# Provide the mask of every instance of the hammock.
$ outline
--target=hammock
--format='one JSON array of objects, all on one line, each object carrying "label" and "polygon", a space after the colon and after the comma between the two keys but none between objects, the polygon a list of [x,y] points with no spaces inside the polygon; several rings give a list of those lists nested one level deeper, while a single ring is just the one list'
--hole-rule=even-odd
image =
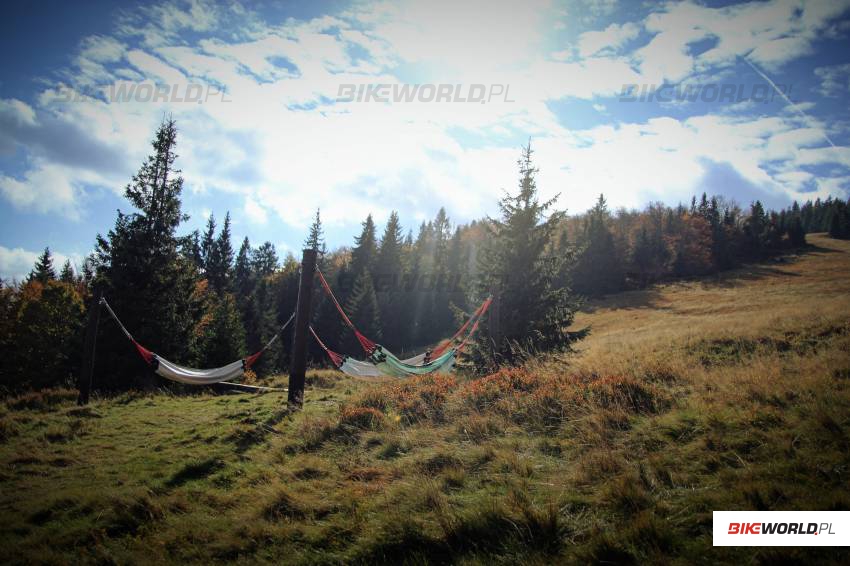
[{"label": "hammock", "polygon": [[284,391],[285,389],[274,388],[234,383],[229,383],[229,381],[243,376],[245,372],[255,363],[262,353],[274,343],[294,318],[294,313],[265,346],[253,355],[218,368],[208,369],[198,369],[182,366],[166,359],[147,349],[137,342],[118,318],[104,297],[99,303],[104,306],[129,340],[133,343],[141,357],[162,377],[177,382],[193,385],[206,385],[220,383],[253,390],[272,391]]},{"label": "hammock", "polygon": [[[492,296],[485,299],[472,315],[450,339],[437,347],[430,353],[426,352],[407,359],[401,360],[382,347],[362,334],[347,315],[336,298],[322,272],[317,269],[316,273],[325,292],[336,308],[344,322],[352,331],[366,354],[372,358],[376,351],[380,354],[374,361],[376,365],[384,362],[384,354],[389,360],[388,365],[394,367],[400,364],[402,368],[410,373],[418,374],[417,368],[426,367],[431,367],[436,360],[441,358],[444,352],[464,333],[471,323],[475,323],[470,334],[474,332],[480,319],[492,303]],[[426,356],[430,359],[429,363],[425,363]]]},{"label": "hammock", "polygon": [[[319,345],[326,353],[337,369],[350,376],[360,378],[391,377],[402,378],[433,373],[448,373],[453,369],[457,354],[462,351],[472,336],[477,330],[482,316],[490,305],[492,299],[488,298],[462,327],[446,344],[451,344],[472,322],[472,328],[463,340],[457,347],[449,349],[427,363],[412,364],[407,362],[415,360],[423,362],[427,353],[407,360],[401,360],[377,343],[369,356],[369,362],[357,360],[330,350],[318,336],[312,326],[308,328]],[[443,351],[449,346],[444,345]]]},{"label": "hammock", "polygon": [[310,332],[316,341],[329,357],[337,369],[350,376],[360,378],[394,377],[401,378],[438,372],[449,373],[453,367],[455,359],[455,350],[451,350],[439,358],[425,365],[412,366],[405,363],[378,345],[374,355],[370,356],[370,361],[357,360],[348,356],[339,354],[329,349],[318,336],[310,325]]}]

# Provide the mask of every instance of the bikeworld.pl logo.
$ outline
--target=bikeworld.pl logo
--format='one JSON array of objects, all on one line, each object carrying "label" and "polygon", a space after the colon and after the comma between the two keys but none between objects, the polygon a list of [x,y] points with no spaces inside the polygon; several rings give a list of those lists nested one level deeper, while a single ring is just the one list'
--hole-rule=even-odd
[{"label": "bikeworld.pl logo", "polygon": [[56,99],[61,102],[86,102],[94,99],[103,100],[110,103],[173,103],[207,104],[213,102],[228,103],[232,101],[226,90],[218,86],[214,85],[191,82],[185,83],[155,83],[150,81],[138,82],[123,81],[100,88],[71,88],[66,86],[60,87],[57,91]]},{"label": "bikeworld.pl logo", "polygon": [[802,535],[835,534],[832,523],[810,523],[806,524],[802,523],[734,523],[729,523],[728,534],[733,535],[759,535],[786,534],[793,535],[797,534]]},{"label": "bikeworld.pl logo", "polygon": [[496,83],[487,85],[483,84],[412,84],[339,84],[336,102],[373,102],[393,104],[398,103],[411,103],[415,102],[424,103],[475,103],[484,104],[494,102],[500,102],[511,103],[516,101],[510,98],[510,85]]},{"label": "bikeworld.pl logo", "polygon": [[713,546],[850,546],[850,511],[713,511]]}]

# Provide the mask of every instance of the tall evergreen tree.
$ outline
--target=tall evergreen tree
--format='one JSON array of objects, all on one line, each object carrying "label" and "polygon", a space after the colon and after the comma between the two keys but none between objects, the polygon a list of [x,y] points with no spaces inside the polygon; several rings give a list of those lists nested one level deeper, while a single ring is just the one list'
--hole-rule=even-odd
[{"label": "tall evergreen tree", "polygon": [[204,262],[202,249],[200,232],[197,230],[194,231],[184,238],[183,238],[180,246],[182,255],[192,263],[199,272],[202,272],[204,268]]},{"label": "tall evergreen tree", "polygon": [[203,269],[206,270],[211,261],[214,262],[214,257],[216,253],[216,223],[214,215],[212,212],[207,220],[206,229],[200,244],[200,249]]},{"label": "tall evergreen tree", "polygon": [[[377,341],[382,338],[381,318],[376,295],[371,276],[368,271],[364,270],[356,277],[352,291],[345,305],[345,309],[355,326],[366,336]],[[346,352],[359,352],[360,347],[353,333],[349,328],[345,327],[341,338]]]},{"label": "tall evergreen tree", "polygon": [[66,260],[64,263],[58,279],[64,283],[73,284],[75,281],[75,276],[74,271],[70,260]]},{"label": "tall evergreen tree", "polygon": [[[97,286],[103,289],[114,309],[139,341],[163,356],[179,363],[188,361],[195,311],[192,297],[194,289],[194,268],[178,251],[177,227],[188,217],[181,212],[182,177],[174,165],[176,157],[177,129],[174,120],[166,119],[159,127],[152,143],[153,153],[143,164],[126,188],[125,196],[137,211],[126,215],[119,210],[115,225],[106,237],[98,235],[96,249]],[[102,375],[109,375],[109,386],[123,386],[144,367],[134,355],[124,336],[106,323],[101,325],[98,347]]]},{"label": "tall evergreen tree", "polygon": [[33,269],[28,277],[28,281],[38,281],[43,284],[56,279],[56,275],[53,263],[53,259],[49,247],[45,247],[44,251],[39,257]]},{"label": "tall evergreen tree", "polygon": [[[605,198],[601,193],[599,198],[586,217],[584,233],[580,241],[581,250],[573,276],[573,285],[578,292],[588,295],[601,295],[622,290],[624,283],[624,274],[613,236],[609,228],[610,216]],[[697,208],[694,200],[691,208]]]},{"label": "tall evergreen tree", "polygon": [[[501,218],[491,220],[488,242],[481,256],[479,290],[485,294],[495,287],[499,290],[498,336],[488,337],[486,331],[480,334],[471,355],[480,369],[489,369],[494,365],[518,363],[526,359],[528,353],[538,350],[565,349],[577,336],[566,331],[572,322],[577,304],[567,288],[554,284],[562,268],[562,258],[547,253],[550,244],[565,216],[565,211],[548,211],[554,206],[555,198],[544,202],[539,202],[535,177],[537,171],[532,162],[532,150],[530,144],[524,150],[518,163],[520,172],[518,192],[514,195],[506,194],[499,203]],[[491,310],[486,319],[495,315]]]},{"label": "tall evergreen tree", "polygon": [[238,303],[249,300],[253,291],[254,283],[254,273],[252,265],[252,258],[253,252],[249,239],[246,235],[237,254],[234,266],[234,285]]},{"label": "tall evergreen tree", "polygon": [[207,277],[214,289],[219,293],[226,293],[232,291],[233,281],[233,272],[234,254],[231,240],[230,215],[227,211],[222,228],[215,242],[214,248],[214,252],[211,256],[211,260],[207,266]]},{"label": "tall evergreen tree", "polygon": [[304,243],[305,248],[315,250],[321,255],[324,255],[327,251],[324,237],[324,233],[320,213],[320,209],[317,209],[315,215],[313,223],[312,222],[309,234]]},{"label": "tall evergreen tree", "polygon": [[398,215],[394,210],[390,215],[382,236],[375,267],[374,285],[377,293],[378,306],[383,318],[383,330],[387,347],[393,351],[399,351],[404,345],[403,339],[406,316],[401,288],[404,270],[403,259],[403,240],[402,229]]},{"label": "tall evergreen tree", "polygon": [[355,240],[355,246],[352,251],[351,272],[355,280],[365,271],[371,276],[373,272],[377,255],[376,227],[370,213],[362,224],[362,230],[360,235]]},{"label": "tall evergreen tree", "polygon": [[271,242],[267,241],[254,251],[252,258],[252,263],[255,273],[260,277],[265,277],[275,272],[279,267],[279,261],[277,253],[274,246]]}]

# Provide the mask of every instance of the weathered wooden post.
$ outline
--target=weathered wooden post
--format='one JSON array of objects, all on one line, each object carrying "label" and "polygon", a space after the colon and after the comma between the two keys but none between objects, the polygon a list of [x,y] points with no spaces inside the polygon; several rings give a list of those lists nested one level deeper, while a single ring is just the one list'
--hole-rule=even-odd
[{"label": "weathered wooden post", "polygon": [[310,321],[311,311],[312,289],[317,259],[317,251],[313,249],[304,249],[303,254],[297,303],[288,393],[288,401],[290,408],[297,409],[303,407],[303,399],[305,382],[308,332]]},{"label": "weathered wooden post", "polygon": [[95,294],[89,309],[84,346],[84,356],[78,379],[78,386],[79,392],[78,401],[78,405],[86,405],[89,401],[90,393],[92,385],[95,357],[97,335],[103,290],[98,290]]}]

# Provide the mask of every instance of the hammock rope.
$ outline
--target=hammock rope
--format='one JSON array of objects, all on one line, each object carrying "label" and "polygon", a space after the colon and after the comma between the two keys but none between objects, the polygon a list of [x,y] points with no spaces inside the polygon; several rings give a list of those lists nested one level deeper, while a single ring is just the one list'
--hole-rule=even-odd
[{"label": "hammock rope", "polygon": [[[441,353],[426,363],[422,364],[408,363],[413,360],[420,361],[421,355],[409,360],[401,360],[378,344],[369,356],[369,362],[357,360],[333,351],[320,339],[311,325],[309,331],[318,344],[331,360],[336,368],[350,376],[357,377],[383,377],[387,376],[400,378],[439,372],[449,372],[453,367],[457,356],[466,346],[479,327],[481,318],[492,302],[492,298],[488,297],[456,334],[443,347]],[[447,347],[457,339],[469,326],[472,322],[472,327],[458,346],[450,349]]]},{"label": "hammock rope", "polygon": [[[354,333],[356,338],[367,355],[371,357],[381,346],[368,338],[359,331],[344,310],[335,296],[329,284],[321,271],[317,267],[316,271],[323,289],[336,308],[344,322]],[[431,359],[437,359],[464,333],[471,323],[476,322],[475,328],[477,328],[477,323],[487,310],[492,302],[492,296],[488,296],[451,338],[443,344],[437,346],[431,353]],[[424,356],[420,355],[408,360],[395,360],[412,365],[413,361],[424,361]],[[414,365],[423,365],[418,363]]]},{"label": "hammock rope", "polygon": [[229,380],[241,377],[274,342],[295,318],[295,313],[281,326],[276,334],[257,352],[245,358],[217,368],[203,370],[178,365],[158,355],[141,345],[132,335],[123,324],[105,298],[101,298],[100,305],[105,306],[107,311],[120,328],[126,337],[131,341],[147,364],[151,366],[158,375],[170,380],[193,385],[203,385],[219,383],[259,391],[286,391],[286,389],[266,387],[235,383],[230,383]]},{"label": "hammock rope", "polygon": [[375,351],[377,344],[363,335],[359,331],[343,309],[333,293],[329,285],[321,271],[317,267],[316,272],[320,280],[322,287],[335,306],[344,321],[354,333],[361,346],[369,356]]}]

